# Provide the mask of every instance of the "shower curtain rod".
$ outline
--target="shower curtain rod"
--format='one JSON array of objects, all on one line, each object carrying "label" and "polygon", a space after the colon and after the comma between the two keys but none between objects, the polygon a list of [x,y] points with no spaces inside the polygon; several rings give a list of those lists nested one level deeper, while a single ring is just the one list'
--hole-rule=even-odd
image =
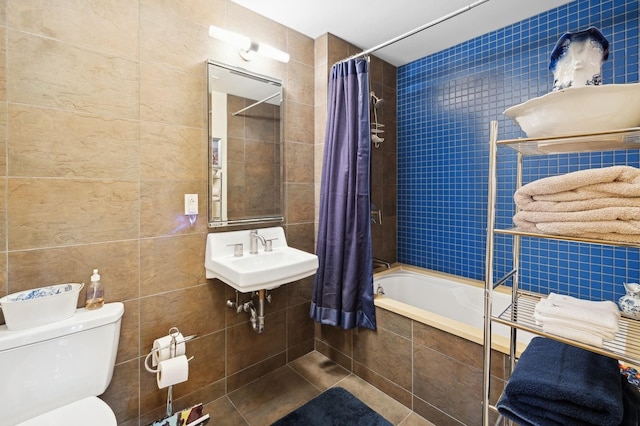
[{"label": "shower curtain rod", "polygon": [[478,0],[466,6],[423,25],[410,31],[385,42],[344,59],[341,62],[360,57],[369,55],[371,53],[409,37],[417,33],[441,23],[466,12],[482,4],[489,2],[491,0]]},{"label": "shower curtain rod", "polygon": [[276,93],[256,102],[252,104],[233,113],[231,114],[234,116],[246,111],[249,109],[261,104],[281,94],[282,93],[278,92]]}]

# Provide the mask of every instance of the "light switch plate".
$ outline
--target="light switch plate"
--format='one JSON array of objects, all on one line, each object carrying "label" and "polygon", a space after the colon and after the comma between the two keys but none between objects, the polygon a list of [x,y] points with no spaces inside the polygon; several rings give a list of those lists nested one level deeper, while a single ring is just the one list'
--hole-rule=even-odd
[{"label": "light switch plate", "polygon": [[198,194],[185,194],[185,215],[189,215],[198,214]]}]

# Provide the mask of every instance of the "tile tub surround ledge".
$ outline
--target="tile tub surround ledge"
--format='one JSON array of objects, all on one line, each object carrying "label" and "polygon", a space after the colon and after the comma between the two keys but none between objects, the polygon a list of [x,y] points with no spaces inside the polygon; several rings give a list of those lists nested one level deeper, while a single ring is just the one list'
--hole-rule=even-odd
[{"label": "tile tub surround ledge", "polygon": [[[321,326],[316,329],[316,347],[318,351],[339,363],[417,413],[435,424],[481,424],[481,411],[478,407],[482,399],[482,330],[442,316],[434,314],[382,296],[375,296],[378,330],[343,331]],[[492,358],[492,373],[497,383],[504,378],[508,367],[507,342],[504,338],[504,344],[495,346]],[[482,289],[482,284],[473,280],[462,279],[439,273],[397,264],[392,270],[380,273],[375,277],[393,274],[398,271],[406,271],[455,280],[460,283]],[[497,391],[493,397],[497,400],[499,395]]]}]

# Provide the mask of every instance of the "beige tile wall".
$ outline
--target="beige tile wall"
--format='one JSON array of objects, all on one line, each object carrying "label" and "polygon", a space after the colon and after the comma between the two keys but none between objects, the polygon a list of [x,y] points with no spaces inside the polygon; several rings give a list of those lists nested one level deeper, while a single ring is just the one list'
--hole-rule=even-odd
[{"label": "beige tile wall", "polygon": [[[112,406],[121,425],[144,424],[163,414],[166,393],[157,389],[154,376],[146,372],[141,364],[154,339],[166,334],[171,325],[198,337],[188,344],[188,354],[196,356],[190,366],[190,380],[175,387],[176,407],[213,400],[313,349],[313,324],[308,317],[311,279],[277,289],[267,310],[265,335],[253,334],[246,318],[225,307],[225,300],[234,294],[221,282],[205,280],[203,262],[206,234],[206,133],[205,59],[210,58],[284,80],[287,118],[284,131],[286,231],[290,245],[313,252],[314,218],[314,95],[314,41],[226,0],[0,0],[0,295],[51,283],[87,281],[93,268],[99,268],[109,301],[123,301],[126,306],[113,382],[103,397]],[[247,64],[234,49],[207,36],[209,24],[224,27],[288,51],[292,59],[288,65],[260,58]],[[184,193],[199,193],[201,213],[193,227],[182,213]]]},{"label": "beige tile wall", "polygon": [[372,56],[370,69],[371,81],[370,89],[374,91],[378,97],[382,97],[384,103],[377,111],[378,121],[383,124],[385,133],[379,135],[385,140],[377,149],[372,144],[371,193],[371,200],[381,212],[382,220],[372,225],[372,237],[373,257],[392,263],[396,261],[397,247],[397,123],[397,107],[396,68],[390,64]]}]

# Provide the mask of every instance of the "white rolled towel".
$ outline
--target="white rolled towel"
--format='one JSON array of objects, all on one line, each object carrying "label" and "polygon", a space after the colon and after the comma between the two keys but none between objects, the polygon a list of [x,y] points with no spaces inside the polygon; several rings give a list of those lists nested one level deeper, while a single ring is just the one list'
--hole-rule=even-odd
[{"label": "white rolled towel", "polygon": [[537,323],[543,325],[554,322],[558,325],[568,326],[572,326],[577,329],[596,332],[600,334],[606,333],[607,336],[613,336],[618,330],[619,315],[606,309],[586,304],[579,306],[569,303],[561,303],[562,307],[552,300],[546,299],[541,299],[536,305],[534,311],[534,317]]}]

